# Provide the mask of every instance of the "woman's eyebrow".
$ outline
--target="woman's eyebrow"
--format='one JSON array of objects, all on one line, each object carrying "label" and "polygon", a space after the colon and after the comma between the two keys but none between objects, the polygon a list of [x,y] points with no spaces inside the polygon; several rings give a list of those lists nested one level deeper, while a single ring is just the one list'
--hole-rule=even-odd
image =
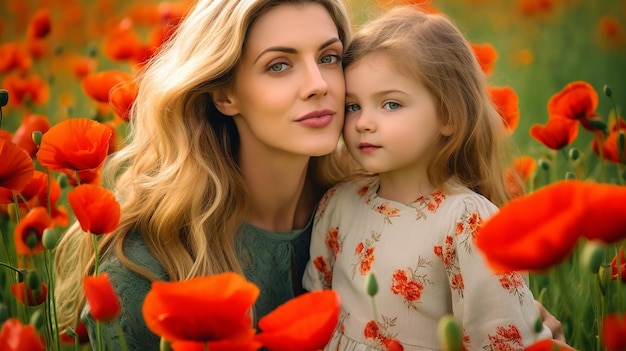
[{"label": "woman's eyebrow", "polygon": [[[269,52],[280,52],[284,53],[293,54],[298,52],[295,48],[282,46],[273,46],[267,48],[260,53],[254,61],[253,64],[257,62],[260,58],[260,57]],[[336,42],[340,42],[340,38],[335,37],[328,40],[322,44],[320,45],[318,50],[321,50],[330,45]]]}]

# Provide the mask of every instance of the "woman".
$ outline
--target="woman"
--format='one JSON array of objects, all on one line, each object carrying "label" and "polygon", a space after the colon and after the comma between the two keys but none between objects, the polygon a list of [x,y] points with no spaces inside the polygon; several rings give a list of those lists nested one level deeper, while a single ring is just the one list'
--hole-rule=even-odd
[{"label": "woman", "polygon": [[[129,349],[159,349],[159,339],[145,325],[140,312],[143,300],[154,280],[177,280],[229,271],[242,273],[262,289],[254,311],[257,319],[302,291],[301,279],[308,255],[312,213],[322,193],[343,176],[334,153],[343,124],[345,91],[341,55],[351,36],[349,18],[341,0],[258,0],[252,1],[200,0],[190,11],[173,38],[138,76],[139,93],[132,113],[128,145],[109,160],[106,173],[122,207],[122,218],[117,231],[101,239],[99,272],[107,273],[120,298],[122,312],[117,321],[105,325],[104,335],[120,348],[115,325],[120,322]],[[95,270],[92,240],[75,226],[64,237],[57,251],[57,290],[60,328],[75,327],[80,319],[87,325],[91,338],[95,340],[95,323],[89,315],[80,286],[83,278]]]}]

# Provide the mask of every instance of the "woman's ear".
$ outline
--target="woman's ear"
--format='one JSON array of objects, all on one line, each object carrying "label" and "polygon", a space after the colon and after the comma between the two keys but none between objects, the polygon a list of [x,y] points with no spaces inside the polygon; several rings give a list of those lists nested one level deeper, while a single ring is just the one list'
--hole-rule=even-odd
[{"label": "woman's ear", "polygon": [[235,99],[226,90],[221,89],[211,92],[210,94],[215,105],[218,110],[223,114],[229,116],[236,116],[239,112],[238,107]]},{"label": "woman's ear", "polygon": [[451,125],[453,124],[448,124],[441,127],[440,133],[444,136],[449,136],[453,134],[454,132],[454,127]]}]

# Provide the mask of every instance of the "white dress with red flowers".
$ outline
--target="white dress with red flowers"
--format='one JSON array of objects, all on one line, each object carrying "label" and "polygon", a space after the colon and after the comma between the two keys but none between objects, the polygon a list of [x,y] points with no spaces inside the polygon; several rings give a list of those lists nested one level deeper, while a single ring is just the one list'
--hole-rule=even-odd
[{"label": "white dress with red flowers", "polygon": [[[342,309],[338,326],[326,350],[440,350],[436,328],[441,317],[452,313],[462,327],[465,350],[519,350],[539,339],[552,337],[545,325],[538,334],[532,329],[538,318],[532,295],[520,273],[497,275],[492,273],[473,241],[480,223],[497,211],[497,207],[485,198],[466,188],[457,188],[450,194],[437,190],[408,204],[388,200],[377,196],[378,178],[371,178],[366,182],[341,184],[329,190],[320,203],[315,215],[311,246],[311,260],[307,266],[303,281],[304,287],[309,290],[333,288],[339,292],[342,300]],[[372,272],[377,279],[379,290],[375,297],[376,317],[370,297],[365,293],[364,280],[368,272]]]}]

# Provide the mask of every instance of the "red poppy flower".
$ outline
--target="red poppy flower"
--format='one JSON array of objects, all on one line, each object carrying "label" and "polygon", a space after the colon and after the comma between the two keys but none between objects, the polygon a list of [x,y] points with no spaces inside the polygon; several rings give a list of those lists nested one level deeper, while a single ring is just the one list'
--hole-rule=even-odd
[{"label": "red poppy flower", "polygon": [[138,92],[138,88],[137,84],[133,81],[127,81],[119,84],[110,91],[110,103],[112,107],[114,112],[123,120],[127,122],[129,121],[129,116],[130,110],[137,96]]},{"label": "red poppy flower", "polygon": [[598,95],[595,89],[589,83],[582,81],[576,81],[566,85],[562,90],[551,97],[548,103],[548,113],[551,118],[558,117],[578,121],[588,130],[593,130],[589,124],[589,120],[597,117],[596,110],[598,106]]},{"label": "red poppy flower", "polygon": [[606,15],[600,18],[596,26],[596,31],[595,35],[597,40],[601,46],[610,49],[621,50],[626,42],[626,31],[616,16],[610,15]]},{"label": "red poppy flower", "polygon": [[30,113],[24,116],[19,127],[15,132],[12,139],[13,142],[27,151],[31,158],[35,157],[38,147],[34,142],[32,138],[32,133],[39,130],[42,134],[47,132],[50,127],[50,123],[47,117],[43,115]]},{"label": "red poppy flower", "polygon": [[77,171],[97,169],[106,158],[112,133],[110,127],[93,120],[82,118],[73,118],[58,123],[53,126],[43,135],[39,150],[36,155],[41,165],[51,170],[59,170],[68,169]]},{"label": "red poppy flower", "polygon": [[120,61],[129,59],[135,56],[138,48],[142,47],[140,37],[133,29],[133,24],[131,18],[125,18],[115,27],[108,31],[103,44],[103,50],[107,57],[114,61]]},{"label": "red poppy flower", "polygon": [[16,318],[10,318],[3,323],[0,332],[0,350],[7,351],[45,351],[43,339],[40,335],[38,335],[34,326],[30,325],[24,325]]},{"label": "red poppy flower", "polygon": [[489,87],[488,89],[490,97],[494,104],[504,123],[507,130],[511,132],[515,130],[519,124],[520,114],[518,103],[518,96],[513,88],[507,86],[503,87]]},{"label": "red poppy flower", "polygon": [[109,96],[111,89],[120,83],[128,81],[132,79],[132,75],[126,72],[115,70],[108,70],[90,74],[84,77],[81,83],[84,92],[91,98],[98,102],[109,104]]},{"label": "red poppy flower", "polygon": [[[622,162],[618,148],[618,138],[620,132],[626,132],[626,121],[619,117],[619,124],[612,123],[607,136],[601,136],[601,143],[596,137],[592,142],[592,149],[595,154],[610,162],[618,164],[622,164]],[[622,151],[626,153],[626,145]],[[598,145],[601,144],[601,147]]]},{"label": "red poppy flower", "polygon": [[621,351],[626,350],[626,338],[623,336],[626,335],[626,314],[623,315],[615,314],[616,313],[605,316],[602,322],[602,332],[601,339],[607,351]]},{"label": "red poppy flower", "polygon": [[20,105],[27,99],[35,105],[42,105],[48,101],[50,94],[48,84],[38,75],[27,76],[15,75],[9,75],[3,80],[3,85],[9,92],[9,103],[14,106]]},{"label": "red poppy flower", "polygon": [[29,38],[35,38],[40,39],[46,37],[50,33],[51,29],[51,24],[50,13],[47,8],[40,8],[33,16],[29,22],[27,30],[27,34]]},{"label": "red poppy flower", "polygon": [[252,327],[250,312],[252,306],[259,294],[259,288],[236,273],[228,272],[216,275],[192,278],[186,281],[174,282],[154,282],[144,301],[142,309],[143,316],[149,329],[166,340],[174,342],[179,341],[208,342],[209,349],[213,350],[213,343],[229,340],[233,342],[249,340]]},{"label": "red poppy flower", "polygon": [[[0,203],[12,203],[13,193],[18,193],[23,190],[26,185],[31,181],[34,174],[34,163],[26,151],[11,142],[4,139],[0,139],[0,165]],[[12,201],[5,201],[8,197]]]},{"label": "red poppy flower", "polygon": [[[622,282],[626,283],[626,257],[624,251],[624,247],[621,247],[618,253],[612,260],[610,264],[611,268],[612,276],[611,274],[611,279],[616,280],[621,276]],[[618,265],[618,257],[619,259],[619,268]]]},{"label": "red poppy flower", "polygon": [[488,43],[482,44],[473,44],[472,42],[471,46],[477,59],[482,71],[487,75],[492,74],[498,56],[497,52],[492,44]]},{"label": "red poppy flower", "polygon": [[513,164],[513,169],[507,169],[505,179],[505,183],[508,194],[513,198],[521,196],[525,193],[524,184],[528,185],[528,183],[535,172],[537,168],[537,162],[533,157],[527,156],[521,156],[516,158]]},{"label": "red poppy flower", "polygon": [[261,331],[256,337],[264,346],[274,351],[286,351],[293,350],[293,345],[298,345],[298,349],[302,351],[311,351],[323,349],[330,339],[338,321],[340,306],[340,298],[337,292],[333,290],[320,290],[303,294],[286,302],[264,317],[259,321],[258,326]]},{"label": "red poppy flower", "polygon": [[[7,73],[15,69],[24,72],[28,71],[32,65],[32,59],[23,45],[16,42],[7,42],[0,45],[0,73]],[[5,88],[7,88],[6,79],[3,84]]]},{"label": "red poppy flower", "polygon": [[[35,207],[30,210],[26,216],[19,221],[14,230],[15,248],[18,255],[32,255],[37,254],[45,250],[41,241],[42,239],[44,230],[48,228],[52,228],[54,224],[45,207]],[[36,240],[30,245],[33,247],[29,247],[29,237],[34,236]]]},{"label": "red poppy flower", "polygon": [[[33,178],[31,180],[24,188],[19,194],[18,198],[17,198],[20,209],[24,209],[37,206],[36,200],[38,200],[37,195],[45,191],[46,186],[47,188],[47,175],[41,171],[35,170],[33,174]],[[0,196],[4,197],[0,199],[0,203],[10,203],[14,200],[10,196],[10,192],[5,193],[0,191]]]},{"label": "red poppy flower", "polygon": [[524,349],[526,351],[576,351],[575,349],[566,344],[553,339],[544,339],[539,341],[532,344]]},{"label": "red poppy flower", "polygon": [[68,62],[71,73],[77,78],[81,80],[88,75],[93,73],[96,69],[97,65],[97,61],[94,57],[86,56],[72,56]]},{"label": "red poppy flower", "polygon": [[46,301],[47,293],[47,285],[42,282],[39,289],[35,290],[30,289],[23,281],[19,283],[13,284],[11,286],[11,290],[16,299],[26,305],[31,306],[37,306],[41,304]]},{"label": "red poppy flower", "polygon": [[483,252],[492,268],[499,273],[513,270],[530,271],[540,271],[560,262],[569,255],[581,236],[591,240],[597,239],[609,243],[622,239],[626,234],[626,209],[623,205],[626,194],[626,187],[616,185],[569,180],[557,182],[541,188],[526,196],[517,198],[504,205],[499,212],[487,220],[477,237],[476,244]]},{"label": "red poppy flower", "polygon": [[[89,336],[86,327],[83,323],[79,321],[78,325],[74,330],[77,338],[78,336],[78,341],[79,345],[84,345],[89,343]],[[75,344],[75,337],[70,336],[64,331],[59,334],[59,341],[64,344]]]},{"label": "red poppy flower", "polygon": [[531,16],[536,16],[550,13],[554,9],[555,5],[555,0],[519,0],[518,4],[518,8],[522,15],[530,17]]},{"label": "red poppy flower", "polygon": [[84,184],[78,186],[67,193],[67,199],[83,231],[93,234],[105,234],[113,232],[118,226],[120,218],[120,205],[116,200],[114,195],[108,190],[99,186],[88,184]]},{"label": "red poppy flower", "polygon": [[108,278],[108,274],[102,273],[96,276],[89,276],[84,278],[83,283],[83,287],[88,306],[89,306],[91,316],[97,321],[104,322],[110,321],[118,316],[121,310],[119,300],[115,291]]},{"label": "red poppy flower", "polygon": [[572,143],[578,135],[578,124],[574,121],[564,118],[549,118],[548,122],[545,127],[538,124],[533,125],[530,130],[530,135],[535,139],[543,144],[547,147],[553,150],[559,150]]}]

